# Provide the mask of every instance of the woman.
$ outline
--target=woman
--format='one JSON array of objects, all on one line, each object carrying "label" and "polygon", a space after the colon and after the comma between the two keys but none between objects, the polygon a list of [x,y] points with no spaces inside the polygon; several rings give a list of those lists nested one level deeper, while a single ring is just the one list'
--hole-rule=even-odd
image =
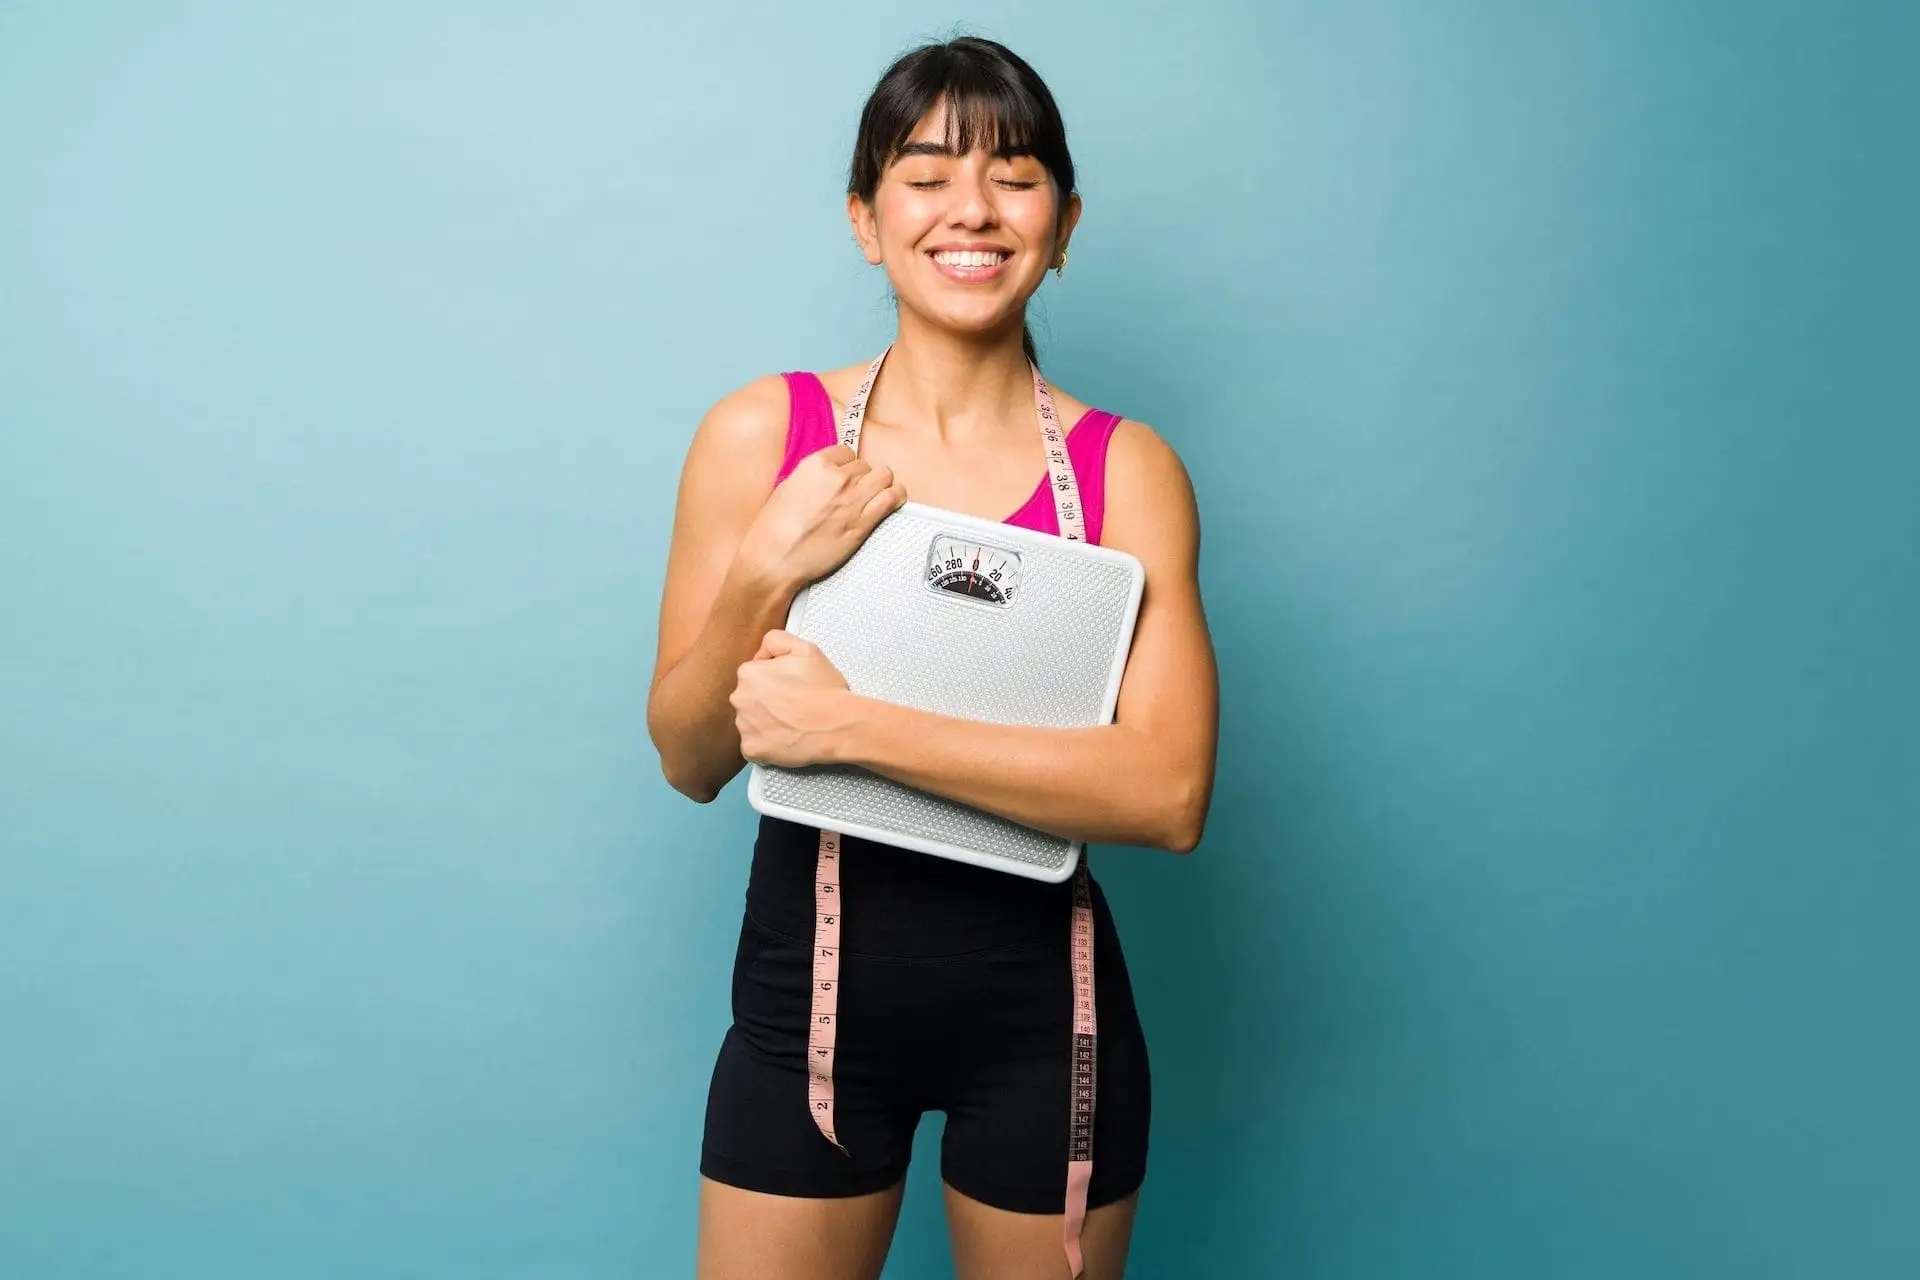
[{"label": "woman", "polygon": [[[706,803],[749,761],[786,766],[845,761],[1066,838],[1188,852],[1199,842],[1211,793],[1217,724],[1216,672],[1196,583],[1199,521],[1181,462],[1151,430],[1048,389],[1033,366],[1024,310],[1049,268],[1062,268],[1081,206],[1057,106],[1032,68],[1001,45],[971,37],[915,49],[886,72],[862,112],[846,208],[867,262],[885,269],[899,300],[899,329],[885,364],[760,378],[717,402],[698,427],[682,471],[648,723],[671,785]],[[839,1022],[826,1120],[809,1107],[808,1022],[821,832],[763,816],[755,847],[734,974],[734,1019],[713,1072],[703,1142],[698,1275],[705,1280],[848,1280],[879,1277],[896,1220],[914,1128],[923,1110],[946,1112],[941,1173],[960,1280],[1121,1277],[1146,1160],[1150,1094],[1147,1056],[1114,923],[1096,883],[1086,880],[1078,910],[1091,911],[1098,1043],[1090,1176],[1068,1177],[1074,978],[1069,936],[1076,890],[847,837],[840,848]],[[854,694],[818,648],[779,629],[795,591],[837,568],[909,493],[923,503],[1118,547],[1144,563],[1146,584],[1113,724],[1079,731],[990,725],[881,704]],[[1052,394],[1080,507],[1056,506],[1035,406]],[[866,407],[857,453],[835,437],[849,401]]]}]

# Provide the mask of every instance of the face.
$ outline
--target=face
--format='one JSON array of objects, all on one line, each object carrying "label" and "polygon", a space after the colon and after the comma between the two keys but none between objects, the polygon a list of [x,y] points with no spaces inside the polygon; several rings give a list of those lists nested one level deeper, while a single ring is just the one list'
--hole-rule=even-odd
[{"label": "face", "polygon": [[1080,213],[1079,197],[1068,194],[1064,210],[1050,173],[1038,159],[1028,155],[994,155],[981,146],[962,156],[947,151],[947,113],[941,104],[919,123],[881,179],[870,206],[850,196],[848,213],[869,263],[884,264],[901,304],[936,324],[962,332],[983,333],[1020,326],[1026,303],[1063,250]]}]

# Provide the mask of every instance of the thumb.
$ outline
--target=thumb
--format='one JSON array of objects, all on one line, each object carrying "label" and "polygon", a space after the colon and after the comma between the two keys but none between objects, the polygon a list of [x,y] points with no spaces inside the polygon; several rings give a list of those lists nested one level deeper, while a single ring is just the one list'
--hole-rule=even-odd
[{"label": "thumb", "polygon": [[757,658],[766,658],[782,656],[796,651],[805,646],[807,642],[787,631],[776,629],[768,632],[763,639]]}]

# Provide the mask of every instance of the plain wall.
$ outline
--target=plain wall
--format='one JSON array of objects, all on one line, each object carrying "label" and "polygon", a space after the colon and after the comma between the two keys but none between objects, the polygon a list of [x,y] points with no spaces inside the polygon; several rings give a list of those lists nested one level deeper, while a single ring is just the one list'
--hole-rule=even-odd
[{"label": "plain wall", "polygon": [[[860,101],[893,55],[962,19],[1032,59],[1064,104],[1088,209],[1064,281],[1047,280],[1035,318],[1049,375],[1080,398],[1152,424],[1182,453],[1203,504],[1203,586],[1226,691],[1216,805],[1197,854],[1098,848],[1152,1042],[1157,1119],[1132,1275],[1363,1278],[1878,1277],[1920,1274],[1920,1040],[1915,1024],[1917,612],[1915,9],[1902,5],[1461,3],[913,4],[57,4],[0,8],[0,1273],[12,1279],[689,1276],[698,1142],[755,820],[739,780],[703,808],[663,784],[643,719],[678,464],[706,405],[757,374],[865,360],[892,332],[887,292],[850,243],[841,196]],[[928,1120],[889,1280],[949,1275]]]}]

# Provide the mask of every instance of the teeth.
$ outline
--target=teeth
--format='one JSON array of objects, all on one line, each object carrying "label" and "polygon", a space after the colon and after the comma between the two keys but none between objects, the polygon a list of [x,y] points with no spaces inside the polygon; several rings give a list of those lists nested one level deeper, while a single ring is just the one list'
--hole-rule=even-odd
[{"label": "teeth", "polygon": [[976,268],[997,265],[1007,255],[990,251],[942,251],[933,255],[936,261],[944,265],[965,268]]}]

